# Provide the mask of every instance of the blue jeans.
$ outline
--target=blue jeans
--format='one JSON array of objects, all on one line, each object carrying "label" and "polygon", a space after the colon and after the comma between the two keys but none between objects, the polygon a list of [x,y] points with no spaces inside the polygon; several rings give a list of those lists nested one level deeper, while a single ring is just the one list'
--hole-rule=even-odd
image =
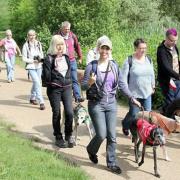
[{"label": "blue jeans", "polygon": [[38,68],[40,69],[29,69],[28,72],[32,80],[33,84],[31,90],[31,94],[30,99],[33,100],[38,100],[40,104],[44,104],[44,100],[42,94],[41,84],[41,80],[42,68]]},{"label": "blue jeans", "polygon": [[7,72],[7,78],[9,81],[14,80],[14,76],[15,64],[15,55],[11,57],[8,57],[10,56],[5,57],[6,66]]},{"label": "blue jeans", "polygon": [[73,94],[76,99],[80,98],[81,97],[80,88],[78,81],[77,74],[77,63],[75,58],[73,61],[70,61],[71,69],[72,82],[73,88]]},{"label": "blue jeans", "polygon": [[[130,100],[129,103],[129,111],[126,115],[122,122],[122,125],[124,129],[129,129],[131,125],[131,124],[135,119],[137,114],[140,110],[138,106],[134,105]],[[151,96],[152,98],[151,94],[147,99],[143,99],[137,98],[137,99],[141,104],[144,108],[145,111],[151,111],[152,105],[152,100]]]},{"label": "blue jeans", "polygon": [[116,102],[108,103],[101,104],[101,103],[89,101],[88,104],[88,108],[89,114],[92,120],[92,121],[95,131],[96,134],[90,142],[87,147],[87,149],[90,153],[95,155],[98,151],[100,147],[100,146],[105,138],[107,139],[106,150],[106,158],[107,166],[112,166],[116,165],[116,155],[115,151],[116,147],[116,125],[117,117],[116,119],[117,109]]}]

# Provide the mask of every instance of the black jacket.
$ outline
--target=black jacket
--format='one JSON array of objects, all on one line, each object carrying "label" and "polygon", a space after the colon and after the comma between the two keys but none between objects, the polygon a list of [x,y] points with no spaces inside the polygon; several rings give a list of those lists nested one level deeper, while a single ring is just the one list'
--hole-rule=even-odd
[{"label": "black jacket", "polygon": [[55,70],[55,65],[54,60],[55,62],[56,55],[47,55],[44,61],[42,67],[43,65],[42,79],[43,83],[47,85],[45,86],[55,86],[62,87],[71,86],[72,82],[71,77],[71,71],[69,57],[66,55],[64,55],[67,63],[68,65],[68,69],[64,78],[62,75],[62,74]]},{"label": "black jacket", "polygon": [[[177,80],[180,80],[180,72],[178,73],[176,73],[173,69],[173,64],[172,53],[171,55],[170,51],[164,44],[165,41],[163,41],[160,45],[157,50],[157,56],[158,74],[158,80],[160,84],[161,87],[167,92],[169,90],[169,86],[170,78],[173,78]],[[178,61],[179,59],[179,52],[176,46],[175,47],[175,48],[177,52],[178,56]],[[179,70],[180,68],[180,60],[179,62]]]}]

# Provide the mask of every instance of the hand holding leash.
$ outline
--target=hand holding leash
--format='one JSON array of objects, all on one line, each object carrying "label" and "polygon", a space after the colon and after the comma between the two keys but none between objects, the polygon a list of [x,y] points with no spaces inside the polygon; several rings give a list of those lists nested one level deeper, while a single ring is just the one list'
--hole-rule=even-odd
[{"label": "hand holding leash", "polygon": [[137,100],[134,98],[132,98],[132,103],[136,105],[140,108],[142,107],[141,103]]}]

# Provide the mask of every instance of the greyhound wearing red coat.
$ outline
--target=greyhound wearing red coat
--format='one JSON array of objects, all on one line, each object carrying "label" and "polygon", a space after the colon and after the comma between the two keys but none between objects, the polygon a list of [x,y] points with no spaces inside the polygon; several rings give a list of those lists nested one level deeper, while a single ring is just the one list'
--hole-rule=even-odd
[{"label": "greyhound wearing red coat", "polygon": [[[151,111],[152,112],[145,111],[143,112],[139,112],[137,118],[137,119],[143,116],[143,118],[152,124],[154,124],[162,128],[164,133],[166,136],[173,132],[180,132],[180,118],[176,116],[176,120],[170,118],[166,118],[168,117],[162,115],[159,113]],[[167,151],[165,147],[166,146],[162,146],[163,150],[163,155],[164,153],[165,159],[166,161],[170,161],[171,160],[168,156]]]}]

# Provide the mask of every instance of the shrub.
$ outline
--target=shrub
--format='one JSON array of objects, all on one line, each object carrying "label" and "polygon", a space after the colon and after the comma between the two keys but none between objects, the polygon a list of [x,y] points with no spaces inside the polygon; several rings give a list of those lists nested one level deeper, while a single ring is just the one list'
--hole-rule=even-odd
[{"label": "shrub", "polygon": [[45,54],[46,54],[46,53],[48,49],[51,38],[51,33],[48,27],[44,22],[42,26],[37,26],[37,30],[38,38],[42,44],[43,50]]},{"label": "shrub", "polygon": [[27,33],[29,29],[35,29],[36,25],[36,10],[35,1],[37,0],[21,0],[15,1],[13,0],[9,0],[10,5],[10,9],[11,17],[10,22],[11,28],[15,37],[16,37],[17,42],[22,45],[24,43]]}]

